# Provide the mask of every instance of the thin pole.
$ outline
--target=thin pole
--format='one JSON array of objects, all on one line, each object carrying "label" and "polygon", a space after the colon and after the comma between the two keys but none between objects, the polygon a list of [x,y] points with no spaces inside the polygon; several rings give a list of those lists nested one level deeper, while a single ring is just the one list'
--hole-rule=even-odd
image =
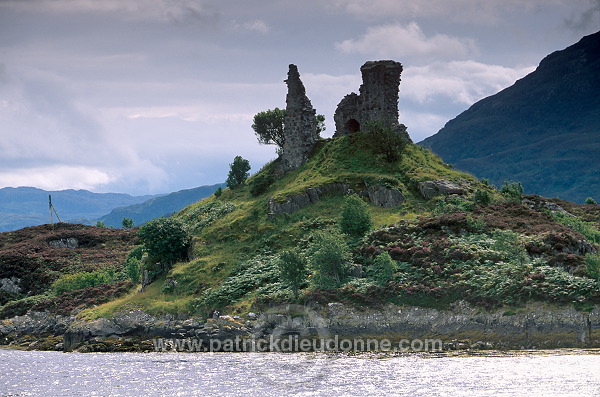
[{"label": "thin pole", "polygon": [[53,216],[52,214],[53,208],[51,200],[51,195],[49,195],[49,204],[50,220],[50,224],[53,225]]}]

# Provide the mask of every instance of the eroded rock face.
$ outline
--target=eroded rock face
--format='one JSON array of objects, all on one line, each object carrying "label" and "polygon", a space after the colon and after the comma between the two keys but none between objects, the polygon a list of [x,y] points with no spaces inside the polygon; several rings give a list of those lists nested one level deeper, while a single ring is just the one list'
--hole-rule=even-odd
[{"label": "eroded rock face", "polygon": [[452,194],[464,195],[465,191],[462,187],[455,183],[445,180],[436,180],[434,181],[429,181],[419,182],[417,185],[419,191],[423,197],[427,200],[429,200],[435,196],[443,194],[447,195]]},{"label": "eroded rock face", "polygon": [[[296,195],[287,197],[285,201],[281,202],[275,201],[272,197],[269,201],[269,217],[282,214],[294,212],[312,203],[319,201],[322,196],[329,195],[345,195],[354,193],[349,184],[341,183],[332,183],[314,188],[309,188],[303,193]],[[368,200],[374,205],[387,208],[396,207],[406,200],[399,190],[379,185],[369,185],[363,190],[359,192],[360,196]]]},{"label": "eroded rock face", "polygon": [[366,192],[371,203],[377,206],[387,208],[392,208],[398,206],[404,202],[405,198],[399,190],[390,188],[383,186],[379,186],[373,185],[367,187]]},{"label": "eroded rock face", "polygon": [[285,81],[288,87],[288,91],[286,99],[286,110],[284,122],[285,126],[284,133],[285,139],[282,154],[282,163],[284,171],[289,171],[297,168],[307,161],[308,157],[314,146],[318,138],[316,116],[316,112],[307,96],[296,65],[291,64],[289,67],[288,77]]},{"label": "eroded rock face", "polygon": [[370,121],[378,121],[383,122],[393,129],[401,133],[408,142],[412,142],[406,131],[398,122],[398,101],[400,78],[402,67],[401,63],[389,60],[367,62],[360,68],[363,82],[359,89],[360,94],[353,93],[346,95],[338,105],[334,117],[336,128],[335,136],[344,136],[361,130],[364,125]]}]

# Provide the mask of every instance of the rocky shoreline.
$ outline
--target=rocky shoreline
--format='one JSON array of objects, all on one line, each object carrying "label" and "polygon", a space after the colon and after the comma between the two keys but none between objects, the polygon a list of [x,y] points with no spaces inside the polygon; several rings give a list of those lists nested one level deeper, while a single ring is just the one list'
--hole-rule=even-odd
[{"label": "rocky shoreline", "polygon": [[[64,316],[35,312],[2,321],[0,325],[0,346],[33,350],[48,350],[90,352],[141,352],[174,350],[183,351],[195,350],[248,351],[235,344],[226,345],[228,341],[245,341],[274,338],[341,339],[389,340],[393,345],[400,341],[427,340],[441,341],[437,350],[493,349],[498,350],[572,348],[600,348],[600,306],[595,306],[590,312],[579,312],[572,307],[535,303],[513,310],[499,309],[487,311],[471,306],[464,302],[456,302],[448,311],[421,307],[388,305],[382,308],[351,307],[340,303],[333,303],[312,306],[286,305],[274,307],[262,313],[251,313],[241,316],[215,316],[208,318],[166,315],[154,316],[137,309],[119,313],[113,317],[93,320],[83,320],[73,316]],[[196,349],[190,349],[193,340]]]}]

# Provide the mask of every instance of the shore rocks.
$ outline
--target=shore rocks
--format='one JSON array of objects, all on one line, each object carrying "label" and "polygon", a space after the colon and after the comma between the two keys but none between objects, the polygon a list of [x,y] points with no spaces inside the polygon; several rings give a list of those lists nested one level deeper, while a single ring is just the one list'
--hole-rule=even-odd
[{"label": "shore rocks", "polygon": [[[446,349],[495,349],[600,347],[600,307],[596,306],[589,312],[579,312],[572,307],[534,303],[512,310],[500,309],[485,311],[461,301],[455,303],[447,310],[410,306],[389,305],[378,308],[354,307],[334,302],[323,305],[313,305],[304,309],[294,308],[295,315],[287,316],[272,308],[266,312],[244,316],[216,316],[207,320],[199,317],[181,318],[172,315],[152,316],[138,309],[120,313],[112,317],[89,321],[37,312],[0,322],[0,342],[6,345],[26,346],[35,349],[63,349],[67,351],[144,351],[153,349],[153,339],[164,338],[175,340],[202,340],[205,347],[211,342],[276,334],[282,336],[290,335],[337,336],[341,338],[385,338],[392,341],[420,339],[441,339]],[[62,335],[62,343],[58,343],[56,337]]]}]

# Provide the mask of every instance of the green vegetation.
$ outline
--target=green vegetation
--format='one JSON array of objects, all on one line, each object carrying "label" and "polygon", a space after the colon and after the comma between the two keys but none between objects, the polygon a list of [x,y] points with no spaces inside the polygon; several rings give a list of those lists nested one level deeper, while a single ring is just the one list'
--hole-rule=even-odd
[{"label": "green vegetation", "polygon": [[345,198],[339,223],[341,232],[349,236],[357,238],[362,237],[369,231],[372,225],[372,220],[368,204],[356,194],[354,194]]},{"label": "green vegetation", "polygon": [[[285,142],[284,128],[285,118],[285,110],[277,108],[257,113],[254,117],[252,127],[260,144],[274,144],[278,146],[277,152],[280,154]],[[317,133],[319,134],[325,130],[325,116],[321,114],[315,116],[317,127]]]},{"label": "green vegetation", "polygon": [[586,204],[594,205],[597,204],[595,200],[591,197],[587,197],[585,201],[585,205]]},{"label": "green vegetation", "polygon": [[251,168],[248,160],[244,159],[240,156],[235,156],[233,163],[230,164],[230,170],[227,178],[226,183],[229,188],[236,188],[243,184],[249,176],[248,172]]},{"label": "green vegetation", "polygon": [[132,228],[134,227],[134,223],[133,219],[132,219],[128,217],[124,217],[122,221],[122,227],[125,228]]},{"label": "green vegetation", "polygon": [[[442,308],[460,299],[482,307],[522,304],[532,300],[587,305],[600,301],[598,286],[599,261],[593,247],[585,244],[587,255],[582,255],[583,237],[590,243],[596,241],[595,206],[574,204],[566,210],[579,216],[573,219],[531,210],[518,202],[522,192],[518,183],[508,183],[503,195],[484,182],[451,168],[430,152],[411,144],[404,145],[397,160],[390,162],[387,156],[374,150],[372,133],[365,131],[338,138],[319,141],[308,162],[296,170],[276,178],[277,161],[267,165],[245,182],[189,206],[171,218],[152,221],[139,229],[140,245],[116,262],[114,290],[119,282],[140,283],[143,269],[145,282],[154,279],[142,292],[116,295],[113,302],[85,310],[81,315],[90,318],[107,315],[126,307],[139,307],[151,313],[195,313],[207,316],[216,310],[222,313],[244,313],[283,303],[302,303],[339,301],[360,305],[382,305],[388,302]],[[367,195],[367,186],[381,186],[399,191],[405,199],[397,208],[383,208],[369,204],[361,198]],[[308,187],[320,191],[318,200],[291,213],[269,214],[270,201],[286,202],[296,195],[306,195]],[[444,180],[459,184],[466,192],[461,195],[440,195],[425,201],[419,190],[419,182]],[[95,269],[72,269],[68,275]],[[345,189],[352,189],[357,195],[344,195]]]},{"label": "green vegetation", "polygon": [[383,285],[393,280],[394,279],[394,275],[398,268],[397,263],[393,260],[388,252],[384,251],[376,257],[373,263],[370,267],[371,278],[373,278],[379,285]]},{"label": "green vegetation", "polygon": [[53,292],[57,295],[67,292],[78,290],[88,287],[93,287],[105,283],[111,282],[115,280],[115,275],[114,271],[106,270],[99,270],[101,271],[83,272],[79,272],[72,274],[67,274],[60,277],[52,283],[51,288]]},{"label": "green vegetation", "polygon": [[187,256],[187,252],[190,242],[190,238],[186,228],[181,220],[174,218],[161,218],[150,221],[141,227],[138,234],[139,238],[150,258],[155,261],[159,262],[165,267],[169,267],[175,262],[183,259]]},{"label": "green vegetation", "polygon": [[[381,155],[389,164],[399,160],[407,143],[400,133],[388,127],[386,123],[380,122],[368,122],[365,127],[366,134],[370,137],[369,138],[374,155]],[[403,124],[398,127],[402,129],[406,132],[406,128]]]},{"label": "green vegetation", "polygon": [[315,287],[325,289],[334,289],[338,287],[343,279],[350,273],[350,269],[352,257],[348,246],[344,240],[343,236],[333,230],[315,232],[312,236],[312,241],[309,246],[308,250],[312,272],[312,281]]},{"label": "green vegetation", "polygon": [[507,179],[501,187],[500,192],[503,196],[510,200],[516,201],[517,202],[521,202],[524,190],[522,185],[520,182],[508,181]]},{"label": "green vegetation", "polygon": [[222,187],[219,187],[215,190],[214,195],[217,199],[218,198],[222,195],[223,190]]},{"label": "green vegetation", "polygon": [[291,249],[282,251],[279,257],[278,265],[282,280],[289,285],[293,292],[295,300],[298,298],[298,289],[307,281],[307,274],[306,259],[300,251],[296,249]]},{"label": "green vegetation", "polygon": [[277,108],[261,112],[260,112],[254,116],[252,127],[260,144],[276,144],[280,151],[283,146],[285,141],[284,126],[285,110]]}]

